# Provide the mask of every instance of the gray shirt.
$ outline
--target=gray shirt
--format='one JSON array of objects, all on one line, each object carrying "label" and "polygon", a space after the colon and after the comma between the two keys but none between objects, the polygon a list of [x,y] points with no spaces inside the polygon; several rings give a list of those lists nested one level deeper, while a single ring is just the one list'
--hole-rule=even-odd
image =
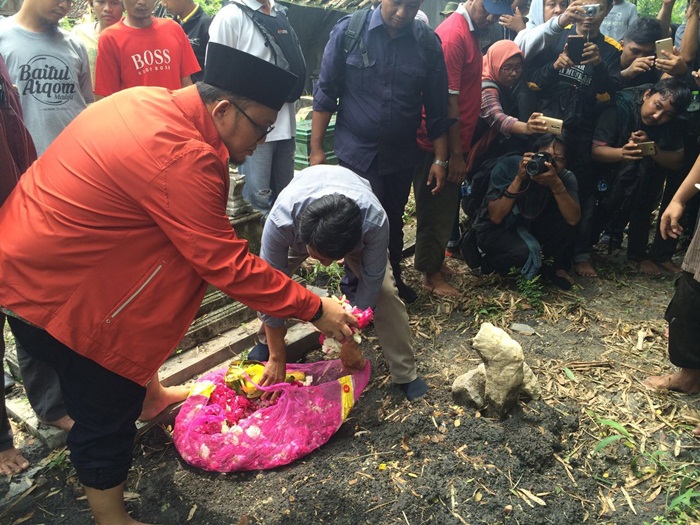
[{"label": "gray shirt", "polygon": [[4,58],[13,82],[18,88],[23,109],[25,123],[36,145],[37,152],[40,156],[56,137],[93,99],[88,59],[85,47],[77,37],[57,27],[47,32],[33,32],[20,27],[13,17],[0,21],[0,54]]},{"label": "gray shirt", "polygon": [[[348,253],[360,253],[361,268],[355,303],[360,308],[375,307],[387,265],[389,236],[389,226],[386,214],[367,181],[346,168],[328,165],[319,165],[305,169],[295,176],[291,183],[280,193],[267,218],[263,232],[260,257],[275,268],[289,275],[288,255],[290,251],[301,254],[307,253],[306,245],[299,239],[298,230],[299,220],[306,207],[321,197],[338,192],[353,200],[360,208],[363,218],[362,234],[360,243]],[[281,326],[284,321],[261,314],[262,320],[270,326]]]},{"label": "gray shirt", "polygon": [[614,3],[612,8],[601,24],[600,29],[601,33],[614,39],[619,42],[623,39],[628,28],[638,17],[636,5],[623,0],[620,4]]}]

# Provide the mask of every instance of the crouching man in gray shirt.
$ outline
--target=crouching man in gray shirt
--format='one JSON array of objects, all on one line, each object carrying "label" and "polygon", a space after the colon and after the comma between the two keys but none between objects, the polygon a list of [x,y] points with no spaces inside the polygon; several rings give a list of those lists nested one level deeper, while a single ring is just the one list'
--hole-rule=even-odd
[{"label": "crouching man in gray shirt", "polygon": [[[282,191],[272,207],[264,227],[260,257],[277,269],[291,275],[309,255],[327,266],[341,258],[359,279],[354,305],[362,309],[373,307],[375,328],[394,383],[398,385],[410,401],[427,393],[428,387],[417,375],[414,353],[406,308],[399,296],[388,259],[389,226],[386,214],[367,181],[349,170],[338,166],[320,165],[305,169]],[[259,334],[260,343],[250,352],[249,358],[267,362],[261,384],[265,386],[284,381],[286,367],[285,320],[260,315],[264,325],[264,334]],[[364,360],[358,345],[351,338],[341,347],[341,359],[348,368],[363,368]]]}]

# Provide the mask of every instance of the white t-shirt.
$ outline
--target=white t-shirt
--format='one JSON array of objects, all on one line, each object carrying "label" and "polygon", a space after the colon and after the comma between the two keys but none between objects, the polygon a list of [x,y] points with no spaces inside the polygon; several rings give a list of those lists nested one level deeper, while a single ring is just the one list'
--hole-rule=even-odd
[{"label": "white t-shirt", "polygon": [[[237,6],[232,3],[225,6],[217,13],[212,22],[209,31],[210,41],[226,45],[268,61],[274,64],[274,57],[270,48],[265,45],[265,40],[262,34],[249,17]],[[266,138],[267,142],[287,139],[295,137],[296,131],[296,123],[294,109],[294,103],[285,103],[279,112],[275,124],[275,128]],[[243,4],[254,10],[260,9],[263,5],[255,0],[234,0],[234,3]],[[274,0],[270,0],[270,16],[276,16],[276,5]]]}]

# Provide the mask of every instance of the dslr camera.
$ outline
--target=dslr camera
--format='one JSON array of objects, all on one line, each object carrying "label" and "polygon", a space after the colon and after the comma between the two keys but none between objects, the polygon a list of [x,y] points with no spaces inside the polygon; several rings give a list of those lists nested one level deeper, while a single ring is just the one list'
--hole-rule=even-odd
[{"label": "dslr camera", "polygon": [[526,173],[531,177],[535,177],[547,171],[547,167],[544,162],[548,162],[554,166],[554,161],[552,156],[546,152],[540,152],[533,155],[530,161],[528,161],[525,167]]},{"label": "dslr camera", "polygon": [[590,4],[592,5],[587,5],[583,6],[584,13],[585,17],[589,17],[592,18],[597,16],[600,11],[600,4]]}]

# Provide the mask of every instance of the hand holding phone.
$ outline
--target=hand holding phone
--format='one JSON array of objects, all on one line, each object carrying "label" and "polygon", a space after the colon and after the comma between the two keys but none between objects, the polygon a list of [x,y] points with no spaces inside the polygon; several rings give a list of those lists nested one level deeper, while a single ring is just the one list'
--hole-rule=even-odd
[{"label": "hand holding phone", "polygon": [[546,133],[550,133],[556,135],[561,135],[563,131],[563,120],[550,117],[542,116],[538,119],[545,121],[546,125]]},{"label": "hand holding phone", "polygon": [[[667,59],[668,57],[673,55],[673,41],[670,37],[665,39],[655,41],[656,59]],[[662,51],[668,52],[668,56],[662,53]]]},{"label": "hand holding phone", "polygon": [[649,141],[647,142],[641,142],[637,144],[638,149],[642,151],[641,155],[645,157],[648,156],[654,156],[658,152],[654,141]]},{"label": "hand holding phone", "polygon": [[584,36],[580,35],[569,35],[567,38],[567,54],[574,64],[580,64],[583,58],[583,55],[585,40]]}]

